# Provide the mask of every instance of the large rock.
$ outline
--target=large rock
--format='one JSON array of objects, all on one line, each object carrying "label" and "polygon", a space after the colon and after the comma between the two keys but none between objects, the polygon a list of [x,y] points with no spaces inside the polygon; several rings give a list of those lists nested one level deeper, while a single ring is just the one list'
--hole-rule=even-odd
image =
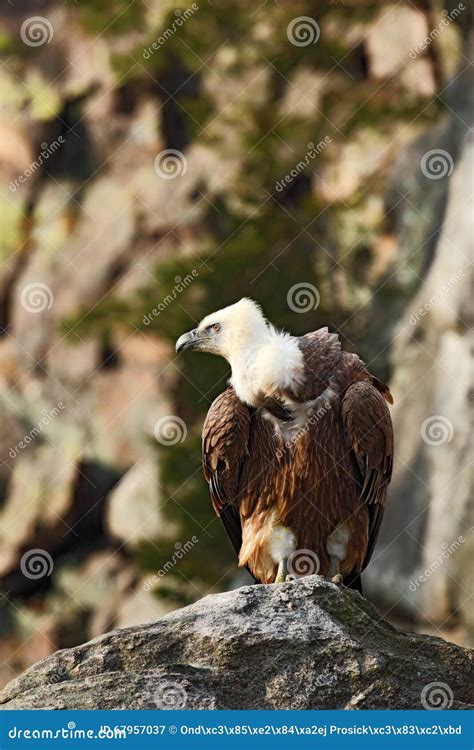
[{"label": "large rock", "polygon": [[38,663],[8,685],[0,696],[3,709],[126,709],[187,708],[242,709],[359,709],[445,707],[466,708],[472,697],[472,665],[468,651],[440,639],[401,632],[380,618],[375,608],[355,592],[345,590],[314,576],[280,585],[249,586],[230,592],[211,596],[148,624],[113,631],[77,648],[60,651]]}]

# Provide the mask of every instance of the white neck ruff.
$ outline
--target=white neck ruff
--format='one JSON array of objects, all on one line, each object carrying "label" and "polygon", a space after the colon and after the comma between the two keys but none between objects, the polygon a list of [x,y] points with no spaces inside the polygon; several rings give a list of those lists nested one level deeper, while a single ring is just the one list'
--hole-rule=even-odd
[{"label": "white neck ruff", "polygon": [[252,406],[258,406],[258,397],[265,396],[270,397],[279,391],[285,390],[296,384],[301,384],[304,377],[304,359],[296,338],[286,333],[282,333],[270,326],[262,340],[248,345],[231,358],[232,375],[230,382],[234,388],[240,400]]}]

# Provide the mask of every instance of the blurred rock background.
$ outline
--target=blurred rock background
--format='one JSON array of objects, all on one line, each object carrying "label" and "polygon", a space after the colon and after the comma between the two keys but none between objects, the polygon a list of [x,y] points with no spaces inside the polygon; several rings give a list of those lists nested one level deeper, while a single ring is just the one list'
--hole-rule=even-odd
[{"label": "blurred rock background", "polygon": [[217,0],[186,5],[152,0],[58,2],[16,0],[1,9],[0,228],[0,683],[55,649],[78,644],[113,627],[143,622],[202,596],[243,582],[221,524],[214,518],[200,471],[200,430],[207,407],[226,384],[226,364],[208,357],[175,358],[173,340],[203,315],[245,295],[259,300],[272,321],[299,334],[329,323],[350,350],[356,350],[393,389],[397,455],[389,507],[375,556],[366,574],[366,593],[397,623],[463,643],[473,641],[474,613],[469,581],[472,564],[472,337],[473,149],[472,8],[469,2],[332,2]]}]

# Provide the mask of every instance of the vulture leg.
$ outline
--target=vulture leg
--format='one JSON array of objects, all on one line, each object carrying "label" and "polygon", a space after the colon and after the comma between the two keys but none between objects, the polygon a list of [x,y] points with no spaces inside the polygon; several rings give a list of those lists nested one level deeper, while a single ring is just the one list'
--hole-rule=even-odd
[{"label": "vulture leg", "polygon": [[287,558],[285,558],[280,561],[278,568],[277,575],[275,579],[275,583],[282,583],[286,581],[288,573]]},{"label": "vulture leg", "polygon": [[332,532],[328,538],[326,544],[326,549],[329,555],[329,568],[327,578],[338,585],[342,584],[343,578],[340,572],[340,562],[344,560],[346,556],[347,545],[349,540],[349,531],[346,524],[339,524]]},{"label": "vulture leg", "polygon": [[328,572],[328,578],[334,583],[338,585],[342,584],[343,580],[343,576],[340,574],[339,569],[340,561],[338,557],[334,556],[330,556],[330,562]]}]

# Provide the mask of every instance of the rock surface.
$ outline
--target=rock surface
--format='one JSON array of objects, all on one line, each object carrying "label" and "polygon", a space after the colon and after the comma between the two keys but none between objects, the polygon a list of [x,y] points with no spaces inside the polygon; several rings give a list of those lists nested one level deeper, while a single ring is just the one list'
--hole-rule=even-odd
[{"label": "rock surface", "polygon": [[0,695],[2,709],[181,709],[379,709],[466,708],[472,699],[472,661],[468,651],[440,639],[401,632],[380,618],[375,608],[355,592],[343,590],[315,576],[276,586],[247,586],[232,592],[208,596],[196,603],[148,624],[111,632],[81,646],[57,652],[38,663],[8,685]]}]

